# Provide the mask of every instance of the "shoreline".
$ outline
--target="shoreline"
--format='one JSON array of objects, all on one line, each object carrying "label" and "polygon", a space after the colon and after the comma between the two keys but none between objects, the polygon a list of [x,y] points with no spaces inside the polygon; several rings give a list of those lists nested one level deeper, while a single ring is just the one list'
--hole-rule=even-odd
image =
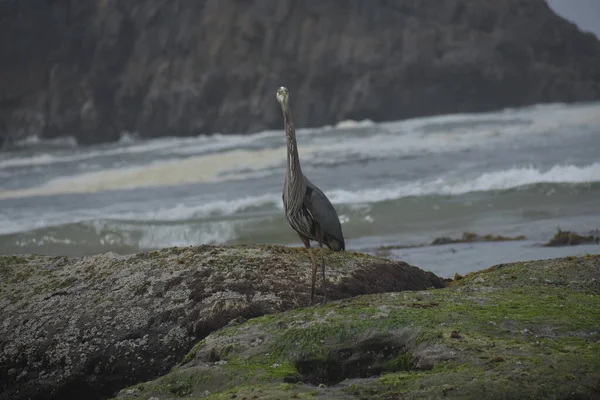
[{"label": "shoreline", "polygon": [[[388,374],[432,374],[445,363],[458,361],[452,358],[443,362],[425,355],[433,349],[455,343],[474,344],[487,330],[484,317],[476,315],[488,303],[488,313],[519,296],[530,296],[519,301],[529,309],[528,314],[517,318],[519,330],[510,329],[519,341],[531,336],[521,331],[548,330],[570,338],[568,346],[600,352],[600,336],[594,340],[590,317],[599,311],[600,254],[497,265],[450,281],[406,263],[354,252],[326,253],[329,296],[333,301],[323,306],[307,307],[310,267],[309,257],[304,249],[278,246],[198,246],[150,251],[124,256],[112,253],[80,258],[40,256],[0,256],[0,309],[6,320],[0,328],[2,390],[0,399],[89,397],[93,392],[98,400],[109,398],[125,387],[118,398],[135,399],[178,399],[192,394],[199,398],[230,398],[234,386],[242,393],[250,387],[280,396],[280,385],[289,385],[287,393],[336,393],[337,398],[355,398]],[[382,356],[387,366],[378,365],[378,381],[364,376],[364,372],[340,373],[327,370],[311,375],[308,370],[320,371],[319,359],[298,360],[291,348],[280,354],[281,359],[255,359],[244,350],[246,341],[235,333],[262,327],[263,322],[275,323],[279,328],[263,332],[259,345],[265,355],[280,333],[296,334],[290,321],[304,321],[310,326],[322,326],[327,335],[317,341],[312,335],[300,340],[308,355],[323,354],[324,349],[363,348],[372,328],[361,323],[371,321],[394,328],[389,333],[406,331],[408,336],[392,344],[407,351]],[[215,349],[202,346],[225,337],[241,346],[241,352],[223,353],[221,347]],[[538,316],[550,313],[560,324],[556,326],[539,325]],[[441,321],[431,326],[419,316],[424,312]],[[552,300],[552,304],[530,302],[533,295]],[[349,336],[341,334],[357,324],[363,328]],[[251,368],[247,374],[227,369],[234,366]],[[577,374],[575,380],[560,383],[572,388],[582,378]],[[587,367],[600,371],[600,366],[586,360]],[[592,339],[572,343],[584,333]],[[315,368],[304,369],[302,362],[315,363]],[[553,312],[558,300],[566,308]],[[375,340],[390,346],[385,335]],[[353,337],[361,340],[350,344],[343,341]],[[509,349],[499,357],[514,357]],[[471,355],[459,362],[474,362]],[[229,380],[230,373],[244,378]],[[575,362],[561,359],[565,367]],[[453,303],[461,309],[446,309]],[[269,369],[279,363],[284,369]],[[508,313],[518,310],[502,306]],[[493,340],[498,343],[504,340],[501,335]],[[424,350],[418,343],[429,343]],[[564,373],[562,365],[555,373]],[[535,311],[538,306],[551,307]]]}]

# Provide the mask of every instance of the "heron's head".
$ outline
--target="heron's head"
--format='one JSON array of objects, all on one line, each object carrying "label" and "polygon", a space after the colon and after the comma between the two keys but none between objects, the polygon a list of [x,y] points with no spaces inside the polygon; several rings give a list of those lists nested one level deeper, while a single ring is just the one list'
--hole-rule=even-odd
[{"label": "heron's head", "polygon": [[277,91],[276,96],[277,100],[280,104],[283,107],[287,107],[288,103],[288,101],[289,93],[287,88],[282,86]]}]

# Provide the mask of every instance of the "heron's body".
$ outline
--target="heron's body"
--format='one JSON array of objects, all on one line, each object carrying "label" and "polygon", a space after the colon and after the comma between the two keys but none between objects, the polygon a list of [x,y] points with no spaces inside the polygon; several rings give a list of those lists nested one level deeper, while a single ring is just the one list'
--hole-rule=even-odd
[{"label": "heron's body", "polygon": [[[320,247],[324,244],[333,251],[345,251],[345,242],[337,212],[329,200],[321,190],[313,184],[303,175],[300,164],[294,126],[288,102],[288,93],[286,88],[280,88],[277,93],[277,98],[282,108],[285,127],[287,147],[287,161],[283,192],[283,200],[286,217],[290,225],[297,233],[309,252],[313,264],[311,302],[313,301],[316,272],[316,262],[310,248],[310,241],[317,241]],[[326,302],[325,268],[323,263],[323,293]]]},{"label": "heron's body", "polygon": [[338,216],[333,206],[323,192],[302,175],[303,182],[303,189],[300,193],[304,193],[300,205],[287,201],[285,196],[288,179],[285,179],[283,199],[286,217],[290,225],[299,235],[306,246],[306,241],[315,241],[326,246],[333,251],[341,251],[345,250],[345,243]]}]

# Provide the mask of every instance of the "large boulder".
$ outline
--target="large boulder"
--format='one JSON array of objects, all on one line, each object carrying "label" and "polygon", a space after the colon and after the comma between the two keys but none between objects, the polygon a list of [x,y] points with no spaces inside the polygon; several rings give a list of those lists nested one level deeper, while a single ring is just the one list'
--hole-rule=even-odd
[{"label": "large boulder", "polygon": [[295,120],[299,126],[320,126],[348,119],[386,120],[441,113],[472,112],[544,102],[600,100],[600,41],[553,13],[544,0],[420,0],[264,0],[253,2],[230,0],[100,0],[94,1],[0,0],[0,136],[15,138],[37,133],[46,137],[71,134],[82,144],[117,140],[124,130],[145,136],[251,132],[281,127],[281,117],[274,96],[276,88],[286,84],[292,93]]},{"label": "large boulder", "polygon": [[[127,385],[151,379],[166,373],[185,356],[193,344],[215,330],[254,317],[305,306],[309,300],[310,284],[310,258],[304,249],[271,246],[200,247],[173,248],[124,256],[112,253],[80,258],[41,256],[0,256],[0,400],[83,399],[104,399]],[[329,286],[328,296],[332,300],[388,291],[417,290],[444,286],[444,280],[407,264],[349,252],[334,253],[324,250]]]},{"label": "large boulder", "polygon": [[372,295],[343,300],[323,306],[261,317],[213,333],[203,340],[166,376],[122,390],[117,399],[128,400],[204,398],[216,399],[272,399],[309,398],[382,400],[387,399],[598,399],[600,395],[600,255],[499,265],[484,271],[470,274],[443,289]]}]

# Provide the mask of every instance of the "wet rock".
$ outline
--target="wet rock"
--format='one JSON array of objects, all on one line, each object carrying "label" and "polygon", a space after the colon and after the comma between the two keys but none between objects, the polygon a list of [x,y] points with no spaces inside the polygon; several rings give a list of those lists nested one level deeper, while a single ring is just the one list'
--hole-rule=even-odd
[{"label": "wet rock", "polygon": [[489,234],[483,235],[479,235],[475,233],[468,232],[464,232],[462,237],[457,239],[452,238],[448,237],[443,237],[437,238],[432,241],[431,245],[441,245],[461,243],[489,242],[510,241],[517,241],[524,240],[527,238],[525,236],[521,235],[514,237],[510,237],[499,235],[493,235]]},{"label": "wet rock", "polygon": [[[219,328],[243,326],[246,319],[306,306],[310,290],[310,259],[304,249],[269,246],[240,246],[224,247],[202,246],[153,251],[124,256],[112,253],[80,258],[37,256],[0,256],[0,400],[76,399],[104,399],[129,384],[154,378],[167,372],[184,357],[193,344]],[[439,277],[402,262],[389,261],[358,253],[324,251],[328,270],[328,298],[341,299],[364,294],[443,287],[445,283]],[[227,359],[222,351],[211,355],[214,362]],[[260,349],[264,338],[256,337],[255,346]],[[173,390],[182,395],[186,389],[177,385]],[[133,397],[137,391],[131,388],[126,394]]]},{"label": "wet rock", "polygon": [[391,250],[408,249],[429,246],[463,243],[488,242],[517,241],[526,240],[525,235],[520,235],[512,237],[508,236],[487,234],[483,235],[479,235],[475,233],[468,232],[464,232],[462,238],[440,237],[436,238],[429,244],[401,245],[394,245],[382,246],[376,249],[376,255],[383,257],[389,256]]},{"label": "wet rock", "polygon": [[204,398],[210,392],[211,399],[252,398],[269,399],[311,397],[333,399],[404,399],[475,398],[498,399],[513,398],[546,399],[549,395],[556,399],[597,399],[600,370],[600,333],[597,322],[600,318],[600,256],[586,256],[498,265],[487,270],[469,274],[443,289],[362,296],[330,303],[325,306],[291,311],[252,319],[245,323],[214,332],[196,345],[177,367],[161,378],[133,386],[140,392],[130,395],[129,388],[119,392],[118,399],[165,399]]},{"label": "wet rock", "polygon": [[559,229],[552,239],[543,245],[547,247],[570,246],[585,244],[600,244],[600,236],[594,234],[598,232],[589,232],[592,234],[585,236],[569,231],[562,231]]},{"label": "wet rock", "polygon": [[543,0],[478,1],[350,0],[265,0],[249,3],[232,0],[210,0],[195,2],[184,0],[79,1],[5,0],[0,1],[0,136],[15,139],[35,133],[48,137],[73,134],[81,144],[115,141],[123,131],[136,132],[145,137],[215,133],[240,133],[281,128],[281,117],[273,93],[279,85],[289,86],[294,100],[294,118],[299,126],[320,126],[348,119],[390,120],[443,113],[474,112],[546,102],[590,101],[600,99],[600,41],[554,14]]}]

